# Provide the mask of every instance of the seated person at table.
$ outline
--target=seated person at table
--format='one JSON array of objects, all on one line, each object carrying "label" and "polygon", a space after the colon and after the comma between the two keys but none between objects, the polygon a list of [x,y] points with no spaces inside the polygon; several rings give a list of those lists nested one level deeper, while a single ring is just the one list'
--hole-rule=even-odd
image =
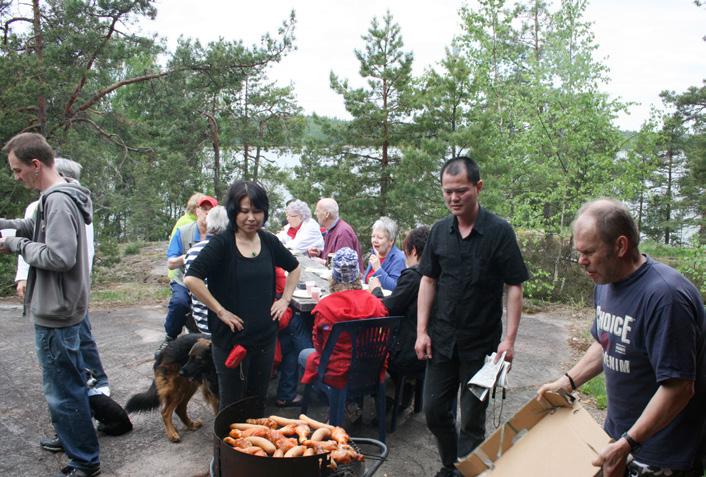
[{"label": "seated person at table", "polygon": [[[388,316],[387,311],[381,301],[367,291],[361,289],[360,274],[358,267],[358,257],[355,251],[346,247],[337,251],[332,260],[331,294],[323,298],[312,311],[314,322],[312,333],[313,348],[305,349],[299,354],[299,364],[305,369],[301,382],[307,384],[312,382],[317,378],[320,359],[334,324],[340,322],[369,318]],[[351,357],[352,345],[349,337],[344,336],[339,339],[331,355],[324,382],[333,388],[342,389],[345,385]]]},{"label": "seated person at table", "polygon": [[382,217],[373,224],[371,238],[371,242],[372,248],[368,262],[368,265],[364,273],[365,283],[369,283],[371,277],[377,278],[384,289],[390,290],[394,290],[401,273],[406,268],[405,261],[405,257],[402,251],[395,246],[395,242],[398,230],[397,225],[393,220],[387,217]]},{"label": "seated person at table", "polygon": [[294,200],[288,204],[285,209],[288,224],[276,235],[286,247],[297,252],[306,253],[309,248],[323,249],[324,245],[324,240],[317,222],[312,218],[309,206],[304,202],[300,200]]},{"label": "seated person at table", "polygon": [[[390,315],[395,316],[403,316],[400,326],[397,339],[391,350],[388,371],[393,380],[396,384],[403,375],[407,376],[422,373],[427,362],[418,360],[415,350],[417,319],[417,301],[421,275],[417,268],[418,263],[427,241],[429,234],[429,227],[421,226],[410,231],[404,239],[403,246],[405,261],[408,268],[402,271],[396,287],[391,295],[382,299],[384,304]],[[406,408],[411,402],[414,389],[413,385],[407,380],[402,395],[402,408]],[[369,282],[370,290],[375,296],[382,297],[381,284],[377,277],[372,277]]]},{"label": "seated person at table", "polygon": [[[275,356],[275,363],[278,369],[279,377],[275,403],[277,407],[297,406],[301,404],[302,397],[296,393],[298,380],[298,368],[297,361],[299,353],[304,349],[312,348],[311,331],[307,327],[300,312],[294,312],[293,308],[290,306],[280,319],[278,323],[278,341]],[[284,288],[285,279],[284,270],[277,268],[276,273],[276,293],[281,294]]]},{"label": "seated person at table", "polygon": [[323,249],[313,247],[308,249],[309,256],[321,261],[326,261],[329,255],[334,253],[340,249],[346,247],[350,248],[358,254],[360,271],[363,267],[360,245],[356,234],[352,227],[339,217],[339,208],[337,202],[332,198],[323,198],[316,204],[315,215],[320,226],[326,229],[324,237],[324,245]]}]

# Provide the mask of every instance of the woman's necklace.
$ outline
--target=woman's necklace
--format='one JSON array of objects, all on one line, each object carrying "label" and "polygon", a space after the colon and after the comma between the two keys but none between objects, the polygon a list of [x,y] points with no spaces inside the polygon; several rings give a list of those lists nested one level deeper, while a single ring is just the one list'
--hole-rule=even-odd
[{"label": "woman's necklace", "polygon": [[257,257],[259,252],[258,248],[259,242],[257,235],[252,239],[248,240],[236,234],[236,244],[239,250],[243,256]]}]

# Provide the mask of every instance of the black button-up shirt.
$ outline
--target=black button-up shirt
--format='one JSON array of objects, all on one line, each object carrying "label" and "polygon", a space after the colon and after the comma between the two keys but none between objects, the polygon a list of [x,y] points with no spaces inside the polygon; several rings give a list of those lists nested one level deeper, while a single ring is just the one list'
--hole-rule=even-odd
[{"label": "black button-up shirt", "polygon": [[518,285],[530,278],[510,223],[481,208],[471,233],[463,239],[460,234],[456,217],[450,215],[434,224],[418,268],[421,273],[437,280],[435,299],[429,322],[429,334],[431,338],[433,353],[439,353],[451,359],[456,346],[460,359],[469,360],[479,359],[496,350],[502,336],[502,300],[504,284]]}]

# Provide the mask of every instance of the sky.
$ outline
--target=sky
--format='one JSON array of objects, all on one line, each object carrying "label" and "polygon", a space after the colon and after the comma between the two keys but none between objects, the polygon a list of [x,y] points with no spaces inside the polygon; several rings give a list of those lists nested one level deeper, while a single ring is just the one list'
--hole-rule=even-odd
[{"label": "sky", "polygon": [[[348,119],[342,99],[329,88],[329,75],[332,71],[355,86],[362,85],[354,52],[364,47],[363,38],[373,17],[381,18],[388,9],[400,26],[405,50],[414,52],[414,74],[420,74],[443,59],[445,48],[460,31],[458,10],[468,2],[457,0],[267,0],[254,1],[210,0],[157,0],[157,21],[141,23],[140,28],[146,33],[156,33],[167,39],[168,48],[173,49],[179,36],[198,38],[203,44],[221,38],[228,40],[241,40],[247,45],[255,44],[266,31],[273,34],[292,9],[296,12],[295,44],[297,49],[270,70],[268,76],[282,85],[293,83],[299,103],[305,112]],[[610,68],[609,80],[601,89],[612,97],[636,104],[617,119],[616,124],[624,130],[637,130],[649,116],[651,105],[660,106],[659,93],[665,89],[680,92],[691,86],[700,86],[706,77],[706,8],[697,8],[691,0],[593,0],[589,4],[585,19],[593,21],[596,43],[600,46],[595,56]]]}]

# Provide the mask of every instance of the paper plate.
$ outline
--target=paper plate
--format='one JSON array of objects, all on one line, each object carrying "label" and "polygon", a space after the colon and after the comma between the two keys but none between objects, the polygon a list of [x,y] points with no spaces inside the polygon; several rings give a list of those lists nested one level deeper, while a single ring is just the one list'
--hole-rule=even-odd
[{"label": "paper plate", "polygon": [[319,274],[320,273],[326,271],[330,271],[325,268],[321,267],[316,267],[308,266],[310,267],[305,267],[304,271],[306,272]]},{"label": "paper plate", "polygon": [[310,293],[306,290],[299,289],[295,289],[293,293],[293,297],[300,298],[311,298],[311,297]]}]

